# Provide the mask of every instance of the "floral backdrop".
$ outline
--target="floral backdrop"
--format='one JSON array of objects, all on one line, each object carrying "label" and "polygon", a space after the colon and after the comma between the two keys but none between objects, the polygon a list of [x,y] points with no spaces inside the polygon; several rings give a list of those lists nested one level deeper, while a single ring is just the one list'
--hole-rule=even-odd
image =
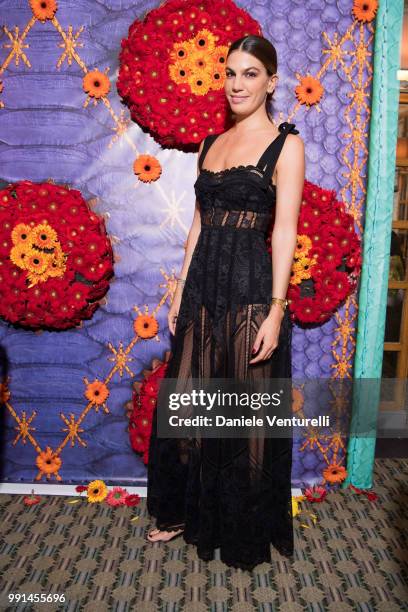
[{"label": "floral backdrop", "polygon": [[[292,351],[294,378],[351,379],[353,366],[359,246],[363,225],[373,43],[376,3],[349,0],[336,5],[315,1],[305,6],[281,0],[233,3],[228,0],[197,4],[181,0],[162,4],[117,0],[93,2],[42,0],[1,1],[4,18],[0,52],[0,191],[6,196],[23,181],[78,191],[85,217],[106,231],[102,254],[106,262],[91,296],[75,285],[72,299],[67,300],[72,326],[50,327],[55,311],[47,292],[45,326],[20,327],[8,294],[3,295],[0,328],[2,355],[2,481],[50,480],[68,483],[101,478],[114,483],[145,484],[149,419],[155,396],[148,379],[164,369],[170,343],[166,317],[194,209],[193,186],[196,175],[196,150],[205,130],[221,131],[225,107],[219,82],[228,41],[249,33],[262,33],[277,46],[279,81],[272,114],[277,122],[293,121],[306,144],[306,179],[302,222],[326,210],[325,224],[332,232],[313,274],[310,269],[319,250],[313,235],[300,226],[297,257],[293,268],[291,309],[295,322]],[[333,430],[323,440],[311,431],[294,443],[293,485],[318,481],[335,482],[344,477],[345,440]],[[11,261],[23,279],[44,288],[55,254],[61,275],[65,270],[59,231],[30,265],[44,266],[43,281],[28,275],[15,242],[3,248],[2,263]],[[320,294],[299,293],[302,281],[322,284],[322,270],[329,272],[329,281]],[[306,412],[312,401],[299,388],[294,399],[294,411]],[[85,250],[87,271],[97,263]],[[44,229],[44,219],[31,220],[32,227]],[[334,209],[342,223],[336,235]],[[206,117],[212,103],[218,111]],[[300,324],[319,320],[318,326]],[[16,224],[28,223],[16,216]]]}]

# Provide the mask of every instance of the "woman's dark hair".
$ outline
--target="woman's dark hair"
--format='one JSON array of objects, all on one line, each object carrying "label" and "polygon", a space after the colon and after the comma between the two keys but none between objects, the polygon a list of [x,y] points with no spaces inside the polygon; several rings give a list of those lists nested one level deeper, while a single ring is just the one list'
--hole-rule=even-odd
[{"label": "woman's dark hair", "polygon": [[[234,50],[239,50],[244,51],[256,57],[264,66],[269,76],[271,76],[277,72],[277,55],[276,50],[272,43],[267,39],[261,36],[253,35],[249,35],[233,41],[230,46],[227,55],[227,59]],[[268,115],[269,117],[268,106],[273,97],[273,91],[271,94],[267,94],[265,106]]]}]

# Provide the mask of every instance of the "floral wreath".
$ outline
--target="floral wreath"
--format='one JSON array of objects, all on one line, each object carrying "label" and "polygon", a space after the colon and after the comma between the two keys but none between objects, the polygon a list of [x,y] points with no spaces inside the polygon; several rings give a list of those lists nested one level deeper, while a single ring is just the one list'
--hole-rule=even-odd
[{"label": "floral wreath", "polygon": [[113,274],[113,254],[111,244],[107,235],[104,220],[93,213],[79,191],[50,183],[34,183],[30,181],[21,181],[0,190],[0,312],[0,316],[12,323],[35,329],[43,327],[60,330],[70,328],[91,317],[109,288],[109,280]]},{"label": "floral wreath", "polygon": [[193,150],[210,133],[222,131],[227,117],[228,107],[224,92],[224,68],[229,45],[234,40],[250,34],[262,35],[260,26],[247,12],[236,6],[232,0],[203,0],[194,6],[187,0],[170,0],[157,8],[150,11],[143,21],[137,20],[129,27],[128,38],[121,40],[120,62],[117,90],[123,101],[129,108],[133,120],[151,133],[158,143],[164,146],[188,150],[191,145]]},{"label": "floral wreath", "polygon": [[[361,268],[361,247],[360,240],[355,230],[353,217],[345,211],[344,204],[336,199],[335,190],[327,190],[305,180],[298,224],[297,243],[287,296],[292,320],[300,324],[321,324],[330,319],[346,297],[351,294],[356,287]],[[267,239],[268,250],[271,254],[271,232]]]}]

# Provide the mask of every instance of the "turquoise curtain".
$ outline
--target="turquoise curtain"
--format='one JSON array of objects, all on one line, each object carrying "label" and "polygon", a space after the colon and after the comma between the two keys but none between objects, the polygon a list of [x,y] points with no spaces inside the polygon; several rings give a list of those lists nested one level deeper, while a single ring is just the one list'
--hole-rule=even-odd
[{"label": "turquoise curtain", "polygon": [[[353,400],[351,431],[348,447],[347,478],[343,484],[343,488],[351,484],[360,488],[372,488],[372,482],[376,437],[376,422],[380,394],[387,295],[395,171],[399,85],[397,78],[400,56],[400,46],[404,5],[403,0],[380,0],[376,19],[372,105],[369,142],[368,175],[364,236],[363,263],[359,296],[359,310],[354,375],[356,385]],[[373,432],[369,435],[357,435],[369,428]]]}]

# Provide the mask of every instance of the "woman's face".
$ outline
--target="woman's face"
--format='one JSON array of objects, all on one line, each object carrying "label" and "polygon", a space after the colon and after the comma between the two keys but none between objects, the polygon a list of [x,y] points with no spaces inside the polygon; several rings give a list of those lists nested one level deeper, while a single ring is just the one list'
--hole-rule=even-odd
[{"label": "woman's face", "polygon": [[277,75],[269,76],[263,64],[254,56],[244,51],[238,50],[234,50],[228,58],[226,65],[225,92],[232,111],[236,114],[249,114],[253,112],[260,106],[265,104],[265,99],[268,92],[271,93],[276,85]]}]

